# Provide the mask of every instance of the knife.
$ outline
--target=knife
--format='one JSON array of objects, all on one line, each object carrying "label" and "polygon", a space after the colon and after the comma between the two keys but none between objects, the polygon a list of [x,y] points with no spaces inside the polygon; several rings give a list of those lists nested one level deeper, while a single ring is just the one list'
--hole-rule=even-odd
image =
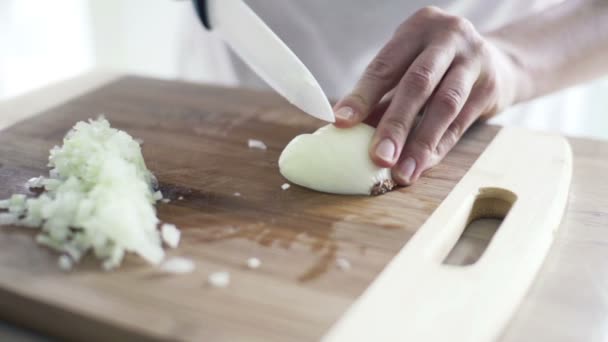
[{"label": "knife", "polygon": [[299,59],[261,19],[241,0],[193,0],[196,11],[204,26],[209,30],[216,32],[249,67],[272,88],[294,105],[311,116],[330,122],[335,122],[335,117],[329,100],[312,74]]}]

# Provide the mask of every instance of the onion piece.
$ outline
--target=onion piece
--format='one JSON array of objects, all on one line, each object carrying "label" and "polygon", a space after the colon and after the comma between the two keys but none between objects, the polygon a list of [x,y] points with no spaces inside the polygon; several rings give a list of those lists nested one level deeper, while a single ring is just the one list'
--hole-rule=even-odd
[{"label": "onion piece", "polygon": [[305,134],[295,137],[284,149],[279,159],[279,166],[281,174],[292,183],[318,191],[337,194],[354,195],[378,195],[391,190],[395,185],[389,168],[382,168],[375,165],[371,159],[368,152],[375,129],[365,124],[359,124],[353,127],[345,129],[339,129],[330,124],[321,128],[312,134]]},{"label": "onion piece", "polygon": [[158,191],[154,192],[152,196],[152,197],[155,201],[159,201],[163,199],[163,195],[161,191],[159,189]]},{"label": "onion piece", "polygon": [[219,272],[215,272],[209,275],[208,280],[209,284],[214,287],[219,288],[225,288],[229,286],[230,282],[230,273],[225,271],[221,271]]},{"label": "onion piece", "polygon": [[190,259],[182,257],[171,257],[161,264],[160,269],[165,272],[169,273],[178,274],[183,274],[192,273],[195,269],[195,263]]},{"label": "onion piece", "polygon": [[336,258],[336,264],[339,269],[343,271],[347,271],[351,269],[351,263],[345,258],[340,257],[342,258]]},{"label": "onion piece", "polygon": [[68,271],[72,269],[73,268],[73,264],[72,260],[68,257],[64,255],[63,255],[59,257],[58,261],[58,265],[61,270]]},{"label": "onion piece", "polygon": [[254,257],[247,259],[247,267],[251,269],[256,269],[260,267],[261,266],[261,262],[260,259]]},{"label": "onion piece", "polygon": [[28,180],[25,185],[27,186],[25,187],[32,189],[43,188],[44,186],[44,179],[46,179],[42,176],[38,176],[40,177],[35,177]]},{"label": "onion piece", "polygon": [[262,141],[254,139],[249,139],[248,142],[248,147],[251,149],[255,149],[266,150],[267,148],[266,144]]},{"label": "onion piece", "polygon": [[172,248],[176,248],[178,246],[180,239],[181,234],[180,232],[175,225],[166,223],[161,226],[161,235],[163,240],[168,246]]},{"label": "onion piece", "polygon": [[0,213],[0,225],[13,225],[17,223],[18,219],[18,215],[17,215],[13,213]]}]

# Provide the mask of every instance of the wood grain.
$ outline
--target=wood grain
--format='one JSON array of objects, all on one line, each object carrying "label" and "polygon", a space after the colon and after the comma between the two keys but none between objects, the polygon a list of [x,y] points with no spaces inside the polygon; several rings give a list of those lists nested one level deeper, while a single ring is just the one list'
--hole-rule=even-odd
[{"label": "wood grain", "polygon": [[[158,208],[160,218],[181,226],[184,235],[182,245],[174,254],[192,257],[197,261],[197,272],[187,277],[166,276],[135,258],[130,258],[122,270],[109,274],[100,272],[92,259],[72,274],[64,275],[57,271],[53,254],[34,245],[30,234],[15,230],[4,231],[0,238],[5,304],[18,286],[23,300],[35,296],[36,302],[55,303],[47,309],[50,318],[62,311],[77,314],[80,319],[106,322],[101,332],[116,326],[115,334],[132,332],[145,337],[227,340],[309,340],[319,338],[367,286],[441,201],[495,134],[495,129],[476,129],[446,162],[421,181],[419,185],[376,198],[330,196],[294,186],[285,192],[279,187],[285,182],[278,172],[277,161],[280,151],[294,135],[315,129],[320,123],[300,113],[275,96],[269,94],[132,78],[125,78],[0,133],[0,197],[24,190],[21,184],[31,176],[44,173],[49,148],[60,142],[63,135],[75,122],[104,113],[114,125],[144,140],[144,154],[150,169],[157,175],[163,192],[174,200]],[[207,275],[217,270],[229,270],[232,275],[232,286],[226,290],[211,289],[206,284]],[[248,138],[262,139],[268,146],[268,151],[247,149]],[[244,263],[251,256],[259,257],[264,265],[257,271],[246,270]],[[56,326],[51,332],[60,336],[83,337],[79,331]],[[352,271],[343,272],[334,265],[337,257],[349,259]],[[9,275],[35,281],[22,288]],[[36,306],[32,304],[26,307],[30,314]],[[3,310],[8,319],[13,313]]]},{"label": "wood grain", "polygon": [[[495,127],[480,125],[473,128],[442,164],[426,174],[416,185],[377,198],[329,196],[294,187],[284,192],[276,164],[280,151],[293,136],[316,128],[321,124],[298,112],[275,95],[259,92],[210,87],[181,83],[127,77],[0,132],[0,198],[15,192],[26,192],[22,185],[29,177],[45,173],[48,151],[76,121],[105,113],[114,125],[144,140],[144,156],[173,202],[159,206],[160,219],[178,224],[184,231],[182,245],[171,254],[195,258],[198,270],[189,276],[167,276],[131,256],[120,271],[109,273],[101,272],[94,260],[86,260],[75,273],[63,274],[56,267],[56,255],[35,245],[32,231],[3,229],[0,235],[0,317],[55,336],[80,340],[137,339],[248,341],[306,341],[319,339],[356,299],[452,189],[497,132]],[[608,247],[590,242],[601,238],[606,222],[608,188],[596,178],[608,172],[608,144],[574,139],[575,167],[570,207],[579,209],[568,214],[557,241],[565,230],[592,253],[598,266],[608,258]],[[555,265],[563,260],[563,253],[576,253],[575,245],[564,249],[554,248],[549,257],[550,270],[545,267],[521,311],[523,316],[536,318],[519,320],[519,313],[504,338],[513,342],[526,335],[548,336],[537,328],[551,323],[533,324],[554,308],[553,301],[565,298],[570,303],[559,317],[585,317],[585,306],[575,294],[550,284],[557,278],[569,278],[567,289],[588,286],[595,277],[577,277],[576,269],[583,266],[584,258],[569,259],[566,270]],[[213,289],[206,285],[207,276],[217,270],[229,270],[233,279],[229,289]],[[470,234],[467,251],[454,258],[466,259],[477,253],[492,234],[476,231]],[[266,151],[247,149],[248,138],[262,139],[270,148]],[[260,270],[246,270],[245,261],[252,255],[263,260]],[[583,336],[599,332],[598,319],[585,321]],[[345,273],[334,265],[337,257],[348,258],[353,268]],[[552,333],[569,329],[564,325],[552,328]],[[607,313],[597,306],[594,313]]]}]

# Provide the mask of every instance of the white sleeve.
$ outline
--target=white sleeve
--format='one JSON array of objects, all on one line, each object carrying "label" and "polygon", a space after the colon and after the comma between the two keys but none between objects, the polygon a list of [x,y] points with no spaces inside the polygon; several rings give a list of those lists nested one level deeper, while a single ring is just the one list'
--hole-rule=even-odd
[{"label": "white sleeve", "polygon": [[178,78],[190,81],[218,84],[228,86],[233,86],[238,84],[231,57],[225,44],[214,34],[206,30],[202,25],[193,8],[187,8],[181,15],[180,26],[180,34],[178,46],[177,61],[177,74]]}]

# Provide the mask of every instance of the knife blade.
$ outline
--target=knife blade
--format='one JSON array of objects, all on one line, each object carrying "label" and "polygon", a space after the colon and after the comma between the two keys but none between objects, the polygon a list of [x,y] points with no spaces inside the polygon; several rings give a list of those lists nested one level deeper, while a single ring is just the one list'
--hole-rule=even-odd
[{"label": "knife blade", "polygon": [[301,61],[288,47],[257,15],[254,11],[241,0],[214,0],[198,1],[194,0],[195,8],[205,27],[217,33],[248,66],[273,89],[294,105],[306,113],[312,116],[328,122],[335,122],[335,117],[330,103],[318,82],[307,68]]}]

